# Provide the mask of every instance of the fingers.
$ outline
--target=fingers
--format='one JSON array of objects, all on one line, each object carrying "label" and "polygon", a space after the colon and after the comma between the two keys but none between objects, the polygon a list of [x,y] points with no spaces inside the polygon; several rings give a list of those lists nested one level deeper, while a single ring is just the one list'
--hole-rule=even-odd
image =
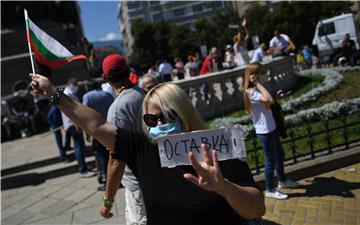
[{"label": "fingers", "polygon": [[218,170],[220,170],[219,162],[218,159],[217,152],[214,150],[212,150],[212,159],[214,167]]},{"label": "fingers", "polygon": [[188,158],[191,164],[195,170],[197,174],[202,175],[206,172],[205,171],[196,159],[193,153],[191,152],[188,153]]},{"label": "fingers", "polygon": [[205,163],[209,164],[207,165],[212,165],[212,160],[209,155],[209,151],[206,149],[206,145],[205,144],[201,144],[200,149],[202,157]]},{"label": "fingers", "polygon": [[198,179],[198,178],[193,175],[189,173],[186,173],[182,176],[184,176],[184,178],[188,180],[194,184],[197,185],[199,184]]}]

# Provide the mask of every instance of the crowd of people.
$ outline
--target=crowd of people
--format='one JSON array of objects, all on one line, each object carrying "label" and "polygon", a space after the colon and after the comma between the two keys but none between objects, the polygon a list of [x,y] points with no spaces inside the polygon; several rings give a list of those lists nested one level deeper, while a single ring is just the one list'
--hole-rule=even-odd
[{"label": "crowd of people", "polygon": [[[251,39],[251,35],[248,29],[247,21],[245,18],[237,27],[236,33],[233,37],[233,43],[225,46],[224,50],[220,50],[216,47],[212,47],[208,53],[203,59],[202,61],[200,55],[188,55],[186,64],[184,63],[180,57],[175,57],[173,66],[170,59],[164,59],[151,66],[147,72],[157,77],[160,82],[185,79],[201,75],[226,69],[232,69],[241,66],[245,66],[250,63],[260,63],[269,59],[281,56],[287,56],[296,51],[296,47],[292,41],[287,35],[275,30],[274,33],[274,37],[269,41],[269,45],[262,41],[253,51],[248,51],[248,44]],[[308,57],[306,62],[309,62]]]},{"label": "crowd of people", "polygon": [[[201,146],[203,162],[198,162],[193,155],[189,153],[190,166],[180,166],[173,168],[165,168],[160,166],[158,148],[155,139],[160,136],[205,129],[203,120],[190,101],[187,95],[179,86],[169,83],[169,63],[164,59],[161,68],[160,78],[150,73],[140,76],[135,86],[130,79],[131,69],[124,58],[117,53],[106,57],[102,64],[104,85],[91,82],[89,90],[83,95],[82,100],[77,96],[78,87],[76,79],[70,79],[65,90],[55,89],[49,79],[40,75],[32,75],[32,85],[35,95],[50,98],[51,111],[59,122],[51,125],[54,131],[58,126],[63,126],[65,133],[70,133],[74,143],[74,150],[81,178],[87,178],[95,176],[94,172],[88,170],[84,158],[85,152],[83,130],[89,142],[92,137],[92,148],[95,155],[98,174],[99,191],[105,191],[100,210],[101,216],[108,218],[112,216],[111,210],[116,193],[120,186],[125,187],[125,215],[127,224],[167,224],[171,218],[179,218],[172,224],[199,224],[205,221],[232,224],[261,217],[265,213],[264,195],[255,182],[247,163],[241,159],[219,161],[216,152]],[[243,86],[245,107],[252,117],[258,138],[263,145],[265,153],[265,169],[266,187],[265,196],[285,200],[288,196],[280,192],[273,184],[273,173],[276,168],[278,178],[278,188],[287,187],[297,187],[298,183],[287,178],[283,168],[284,153],[280,143],[274,118],[269,108],[273,101],[272,97],[256,79],[261,72],[260,64],[250,64],[250,57],[245,65],[245,74]],[[219,54],[217,48],[212,48],[199,73],[204,74],[222,69],[223,65],[218,59]],[[58,133],[54,132],[61,157],[67,158],[66,152]],[[177,73],[183,72],[180,68],[186,66],[177,59]],[[259,49],[264,49],[264,45],[260,45]],[[241,26],[247,26],[244,21]],[[217,63],[215,67],[209,65]]]},{"label": "crowd of people", "polygon": [[[109,108],[106,119],[97,111],[77,101],[62,90],[55,90],[49,79],[40,75],[32,75],[32,85],[35,94],[48,97],[51,103],[56,106],[81,129],[91,136],[107,149],[110,154],[106,177],[106,186],[103,200],[100,210],[101,216],[108,218],[112,216],[111,211],[115,195],[121,182],[125,189],[125,215],[127,224],[169,224],[199,224],[205,223],[228,224],[241,224],[245,221],[261,217],[265,211],[264,197],[261,190],[255,182],[246,161],[238,159],[219,161],[217,157],[216,151],[208,151],[205,145],[200,146],[204,162],[200,163],[195,158],[193,154],[189,153],[190,165],[171,168],[160,167],[158,147],[154,138],[165,135],[205,129],[203,120],[188,98],[187,94],[177,85],[165,82],[152,87],[147,86],[147,90],[132,85],[129,79],[130,69],[121,55],[111,55],[104,59],[103,68],[103,78],[113,89],[117,96]],[[140,84],[147,83],[144,77]]]},{"label": "crowd of people", "polygon": [[[286,177],[284,169],[284,153],[279,136],[284,135],[277,107],[276,97],[282,96],[281,90],[273,97],[259,81],[259,77],[262,73],[260,64],[268,54],[273,57],[284,56],[295,50],[295,45],[287,35],[276,30],[268,45],[262,41],[250,57],[247,45],[251,36],[248,30],[246,18],[239,25],[232,45],[227,45],[223,58],[216,47],[212,48],[201,63],[198,56],[189,55],[185,64],[180,57],[175,57],[173,66],[166,57],[155,66],[151,66],[145,75],[138,76],[128,65],[124,57],[119,54],[108,55],[102,62],[102,76],[104,83],[89,81],[87,92],[81,97],[78,93],[79,87],[76,79],[70,79],[64,90],[55,88],[49,79],[41,75],[31,74],[34,96],[48,98],[51,105],[48,111],[47,117],[51,130],[54,134],[60,157],[65,163],[70,160],[67,152],[70,148],[70,139],[72,139],[80,177],[89,178],[98,175],[99,191],[104,191],[100,212],[103,217],[110,218],[115,195],[120,186],[125,187],[125,210],[126,224],[170,224],[202,224],[241,224],[245,221],[261,217],[265,212],[264,194],[254,180],[248,165],[244,159],[218,160],[217,153],[201,145],[202,162],[198,161],[191,152],[187,153],[190,165],[171,168],[161,167],[159,160],[159,150],[155,139],[161,136],[205,129],[204,121],[189,99],[187,94],[178,86],[169,82],[241,66],[246,68],[242,85],[244,109],[251,116],[257,137],[263,147],[265,159],[265,197],[287,200],[288,196],[279,190],[285,187],[296,188],[300,184]],[[86,152],[84,134],[87,141],[91,142],[96,161],[97,174],[90,170],[85,161]],[[306,44],[301,50],[304,66],[311,66],[311,52]],[[24,111],[24,103],[16,101],[12,110]],[[26,122],[26,114],[15,114]],[[207,88],[205,83],[200,90],[206,95]],[[277,176],[277,184],[274,184],[274,170]],[[63,144],[62,133],[66,135],[66,140]]]}]

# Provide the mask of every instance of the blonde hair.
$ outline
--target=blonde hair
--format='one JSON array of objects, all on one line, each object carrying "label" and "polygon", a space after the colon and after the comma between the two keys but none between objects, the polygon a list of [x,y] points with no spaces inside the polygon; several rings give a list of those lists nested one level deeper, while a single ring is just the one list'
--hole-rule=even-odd
[{"label": "blonde hair", "polygon": [[253,88],[254,86],[254,85],[250,80],[250,76],[255,74],[259,74],[261,71],[261,64],[248,64],[246,67],[242,84],[241,90],[243,93],[243,98],[244,110],[249,114],[251,114],[251,107],[249,95],[249,88]]},{"label": "blonde hair", "polygon": [[[147,113],[147,109],[150,103],[156,106],[163,112],[166,119],[168,119],[174,116],[178,118],[182,128],[182,132],[188,132],[192,131],[205,129],[204,123],[203,119],[198,112],[194,107],[185,92],[177,85],[169,83],[161,83],[156,86],[149,91],[145,97],[142,107],[143,111],[143,115]],[[143,129],[145,133],[149,133],[148,132],[149,127],[143,122]]]}]

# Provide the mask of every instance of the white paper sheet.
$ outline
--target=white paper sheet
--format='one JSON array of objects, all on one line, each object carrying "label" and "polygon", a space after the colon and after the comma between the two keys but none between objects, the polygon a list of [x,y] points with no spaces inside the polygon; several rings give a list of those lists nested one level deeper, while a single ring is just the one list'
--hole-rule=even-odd
[{"label": "white paper sheet", "polygon": [[244,139],[244,133],[241,128],[221,128],[219,129],[205,130],[165,136],[157,139],[161,164],[162,167],[172,168],[181,165],[190,165],[187,155],[191,150],[195,157],[200,162],[204,161],[203,160],[200,153],[200,145],[203,143],[207,145],[207,149],[213,149],[217,151],[219,161],[238,158],[244,160],[246,157],[246,151]]}]

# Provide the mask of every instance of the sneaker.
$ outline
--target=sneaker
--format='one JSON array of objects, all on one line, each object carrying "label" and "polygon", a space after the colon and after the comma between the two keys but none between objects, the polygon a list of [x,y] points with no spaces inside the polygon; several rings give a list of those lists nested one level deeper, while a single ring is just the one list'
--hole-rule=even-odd
[{"label": "sneaker", "polygon": [[97,189],[99,191],[105,191],[106,187],[103,183],[102,185],[99,185]]},{"label": "sneaker", "polygon": [[73,148],[69,146],[65,146],[64,149],[65,151],[70,150],[74,149]]},{"label": "sneaker", "polygon": [[60,156],[60,158],[63,163],[67,163],[71,162],[71,159],[67,156]]},{"label": "sneaker", "polygon": [[282,193],[276,190],[272,191],[273,192],[266,190],[265,192],[265,196],[269,198],[274,198],[280,200],[284,200],[288,198],[288,195]]},{"label": "sneaker", "polygon": [[96,173],[89,171],[81,173],[80,172],[80,177],[83,178],[88,178],[96,176]]},{"label": "sneaker", "polygon": [[296,188],[300,186],[298,182],[290,180],[291,179],[287,179],[283,182],[280,182],[279,180],[278,184],[278,188]]}]

